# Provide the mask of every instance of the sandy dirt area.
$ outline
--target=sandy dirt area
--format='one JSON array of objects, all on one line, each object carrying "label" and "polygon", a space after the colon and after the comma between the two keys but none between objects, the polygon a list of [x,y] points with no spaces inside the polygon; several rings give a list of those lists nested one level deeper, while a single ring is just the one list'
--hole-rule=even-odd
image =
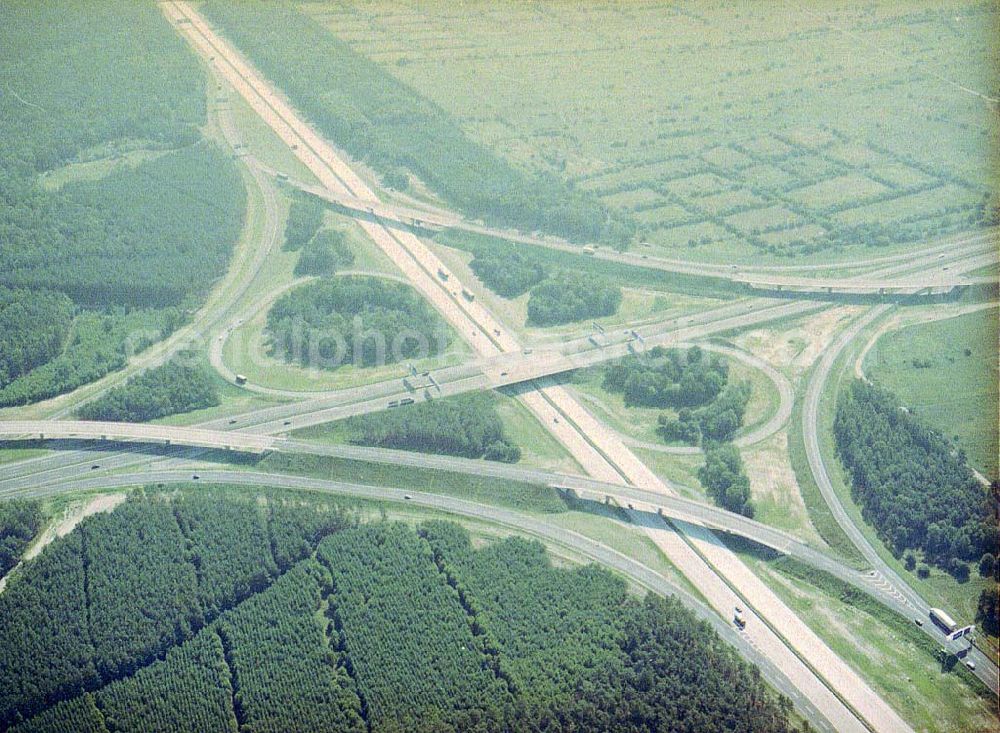
[{"label": "sandy dirt area", "polygon": [[758,356],[779,369],[783,370],[793,379],[801,376],[820,356],[828,345],[833,341],[834,335],[847,321],[863,310],[855,306],[842,306],[820,312],[797,321],[787,326],[752,330],[733,339],[738,346]]},{"label": "sandy dirt area", "polygon": [[[91,497],[84,501],[67,507],[60,518],[53,519],[24,553],[22,562],[34,558],[51,542],[70,533],[80,522],[88,516],[98,513],[111,511],[125,500],[127,494],[121,493],[115,493]],[[20,567],[20,562],[6,576],[0,579],[0,593],[6,588],[7,581]]]}]

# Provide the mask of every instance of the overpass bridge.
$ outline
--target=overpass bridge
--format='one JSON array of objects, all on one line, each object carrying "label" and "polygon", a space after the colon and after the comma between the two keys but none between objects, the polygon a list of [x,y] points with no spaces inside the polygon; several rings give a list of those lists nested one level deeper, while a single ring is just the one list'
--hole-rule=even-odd
[{"label": "overpass bridge", "polygon": [[0,440],[42,441],[51,440],[81,440],[185,446],[228,450],[258,454],[273,450],[277,439],[268,435],[222,431],[200,428],[117,422],[61,420],[16,420],[12,421],[0,421]]},{"label": "overpass bridge", "polygon": [[[306,441],[229,431],[159,425],[39,420],[41,421],[0,421],[0,439],[85,440],[100,442],[150,443],[173,447],[190,446],[255,453],[270,451],[316,455],[497,478],[548,486],[579,500],[612,502],[635,513],[654,515],[669,520],[699,525],[721,533],[742,538],[819,569],[858,589],[905,618],[911,618],[914,608],[890,585],[884,583],[874,571],[857,569],[783,531],[709,504],[635,486],[605,482],[583,476],[561,474],[478,460],[348,445],[325,445]],[[207,481],[253,484],[272,483],[277,486],[288,480],[311,481],[300,477],[211,469],[194,472],[176,469],[164,472],[99,475],[88,480],[96,488],[123,487],[161,481],[189,481],[196,475]],[[0,490],[0,498],[30,492],[33,496],[59,492],[64,485],[82,485],[78,466],[72,465],[41,481],[29,473]],[[351,487],[350,493],[362,495],[387,489],[357,484],[343,484]],[[931,623],[922,629],[946,647],[948,642],[937,634]]]},{"label": "overpass bridge", "polygon": [[[824,309],[827,304],[814,302],[760,301],[755,303],[737,302],[708,312],[641,327],[574,339],[565,342],[477,359],[460,365],[431,370],[424,376],[391,379],[373,384],[324,393],[277,394],[299,398],[298,402],[266,408],[240,416],[238,427],[264,433],[281,433],[390,408],[391,403],[409,398],[419,402],[485,389],[531,387],[534,381],[572,370],[594,366],[606,361],[659,346],[677,346],[736,329]],[[266,393],[270,391],[249,383],[245,388]],[[210,427],[226,427],[216,421]]]},{"label": "overpass bridge", "polygon": [[839,571],[835,566],[837,561],[786,532],[715,506],[669,494],[567,474],[561,474],[483,461],[379,448],[345,445],[330,445],[290,438],[261,435],[234,430],[215,430],[177,426],[110,422],[53,420],[19,421],[0,421],[0,441],[89,441],[97,443],[131,443],[176,447],[193,447],[259,454],[271,451],[322,456],[484,476],[549,486],[577,498],[603,502],[611,501],[637,510],[655,513],[670,519],[698,524],[726,533],[746,538],[780,553],[794,556],[812,564],[820,564],[842,575],[857,575],[858,571],[845,567]]},{"label": "overpass bridge", "polygon": [[[867,571],[856,569],[786,532],[710,504],[665,493],[578,476],[485,461],[380,448],[346,445],[328,445],[302,440],[249,434],[241,431],[208,430],[175,426],[124,423],[44,421],[0,421],[0,440],[90,441],[96,444],[129,443],[166,446],[176,449],[187,446],[261,454],[266,451],[313,455],[420,469],[452,472],[472,476],[484,476],[550,487],[577,500],[608,503],[671,520],[702,526],[721,533],[742,538],[822,570],[876,598],[880,602],[907,617],[912,612],[905,600]],[[39,495],[53,492],[66,482],[80,482],[79,466],[71,465],[49,477],[33,477],[29,472],[0,489],[0,497],[31,491]],[[154,474],[138,473],[124,483],[125,475],[119,473],[135,460],[127,455],[123,464],[92,463],[100,469],[117,471],[106,476],[97,475],[90,479],[102,488],[155,482]],[[173,470],[174,480],[209,479],[217,469]],[[244,471],[225,471],[230,482],[241,482]],[[103,461],[88,453],[84,462]]]},{"label": "overpass bridge", "polygon": [[[342,209],[353,215],[366,217],[386,223],[431,231],[451,229],[565,251],[577,255],[590,254],[593,258],[684,275],[727,281],[750,291],[779,295],[792,294],[839,296],[920,296],[937,297],[971,285],[987,285],[997,283],[996,275],[967,276],[962,273],[997,264],[997,233],[993,230],[970,237],[971,249],[958,248],[944,252],[934,248],[931,255],[915,253],[914,260],[900,267],[891,268],[884,274],[877,272],[848,277],[815,277],[780,274],[760,268],[692,263],[632,252],[623,252],[595,246],[585,247],[556,239],[524,234],[510,229],[504,230],[469,221],[457,214],[437,207],[413,207],[371,199],[363,199],[297,180],[261,164],[262,169],[288,185]],[[926,270],[896,276],[893,270],[917,270],[924,265]]]}]

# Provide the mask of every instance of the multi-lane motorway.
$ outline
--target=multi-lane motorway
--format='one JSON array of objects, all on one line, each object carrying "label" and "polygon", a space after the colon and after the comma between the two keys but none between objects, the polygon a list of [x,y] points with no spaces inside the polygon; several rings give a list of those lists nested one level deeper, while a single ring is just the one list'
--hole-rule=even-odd
[{"label": "multi-lane motorway", "polygon": [[[901,613],[924,609],[918,596],[876,564],[873,578],[782,532],[704,504],[679,498],[671,487],[639,461],[617,434],[600,423],[550,376],[656,345],[675,345],[825,308],[820,300],[745,299],[696,316],[657,323],[613,334],[596,334],[529,349],[479,301],[463,298],[457,276],[444,283],[437,275],[443,264],[409,227],[400,225],[400,216],[442,217],[442,213],[386,206],[349,166],[228,43],[218,36],[187,2],[163,3],[166,17],[204,58],[214,74],[238,92],[320,182],[314,193],[360,213],[359,224],[477,354],[470,363],[434,371],[434,382],[417,386],[397,380],[308,395],[248,384],[248,389],[299,400],[186,428],[63,421],[6,421],[0,424],[0,436],[173,444],[156,466],[182,465],[201,448],[304,452],[462,472],[492,472],[501,477],[559,486],[596,499],[615,498],[699,590],[709,605],[697,604],[730,639],[735,633],[727,621],[736,603],[745,606],[750,622],[736,642],[815,724],[833,730],[910,730],[904,721],[707,528],[742,535],[809,563],[859,587]],[[344,446],[321,446],[280,436],[294,429],[383,408],[404,396],[435,397],[520,383],[519,397],[591,476],[563,476],[499,465]],[[962,274],[995,263],[995,255],[987,248],[992,232],[936,247],[912,261],[890,257],[873,259],[861,274],[827,279],[781,274],[778,268],[759,268],[745,273],[628,253],[597,251],[591,256],[671,271],[726,279],[764,289],[814,288],[814,292],[929,292],[983,280]],[[120,473],[149,458],[132,452],[75,450],[6,466],[0,480],[0,496],[192,478],[191,470],[142,474]],[[204,479],[267,483],[310,480],[240,472],[201,473]],[[772,375],[781,396],[780,410],[762,429],[781,428],[791,412],[790,386]],[[653,589],[667,588],[643,570],[606,555],[604,560]],[[537,533],[554,531],[540,520],[508,516],[503,520]],[[379,496],[393,490],[343,484],[325,489]],[[506,237],[557,248],[572,245],[507,233]],[[419,502],[450,503],[455,512],[455,499],[419,494]],[[231,310],[215,310],[212,324],[236,317]],[[469,505],[495,518],[505,510]],[[449,226],[471,226],[456,216]],[[815,421],[810,411],[805,436]]]},{"label": "multi-lane motorway", "polygon": [[[665,527],[649,528],[649,533],[670,559],[695,584],[717,612],[726,617],[738,603],[746,606],[750,622],[744,632],[775,664],[781,666],[835,727],[844,731],[871,728],[908,731],[908,726],[862,679],[835,654],[713,535],[702,527],[677,522],[675,532]],[[374,194],[326,142],[321,139],[230,46],[215,34],[188,4],[177,2],[166,4],[168,17],[173,17],[180,32],[219,70],[290,147],[326,188],[364,199],[375,199]],[[457,295],[461,286],[454,275],[446,286],[436,275],[444,264],[410,231],[363,219],[359,224],[481,357],[523,353],[521,343],[477,300],[472,302]],[[563,387],[544,380],[534,380],[535,390],[523,392],[519,397],[591,475],[611,482],[641,484],[669,494],[670,488],[636,458],[623,443],[594,420]]]}]

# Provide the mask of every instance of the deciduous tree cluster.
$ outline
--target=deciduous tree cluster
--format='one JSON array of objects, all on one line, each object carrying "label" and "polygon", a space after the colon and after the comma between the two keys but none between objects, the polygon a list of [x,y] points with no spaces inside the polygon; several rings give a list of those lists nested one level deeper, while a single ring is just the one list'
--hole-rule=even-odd
[{"label": "deciduous tree cluster", "polygon": [[838,399],[834,427],[837,451],[851,479],[852,494],[861,506],[864,517],[872,523],[889,546],[899,553],[911,548],[922,550],[928,560],[961,577],[968,577],[968,562],[977,562],[984,553],[995,553],[998,537],[994,498],[989,490],[979,483],[966,462],[964,454],[945,437],[927,426],[888,390],[857,379],[842,391]]},{"label": "deciduous tree cluster", "polygon": [[520,296],[545,279],[547,271],[543,265],[530,257],[519,252],[502,253],[496,250],[479,248],[470,264],[470,268],[489,288],[504,298],[514,298]]},{"label": "deciduous tree cluster", "polygon": [[327,276],[332,275],[338,270],[350,266],[354,261],[354,254],[347,245],[341,232],[330,229],[324,229],[315,234],[303,247],[294,271],[295,275],[310,275]]},{"label": "deciduous tree cluster", "polygon": [[494,397],[477,394],[415,404],[349,419],[348,425],[354,434],[353,440],[360,444],[493,460],[510,463],[520,460],[521,450],[507,436],[495,408]]},{"label": "deciduous tree cluster", "polygon": [[622,289],[604,280],[598,280],[576,272],[564,271],[553,274],[533,287],[527,305],[528,324],[539,326],[553,326],[591,318],[598,318],[612,315],[617,312],[622,299]]},{"label": "deciduous tree cluster", "polygon": [[94,401],[86,403],[76,411],[80,418],[87,420],[134,422],[144,422],[165,416],[218,405],[219,401],[215,380],[206,367],[199,365],[188,365],[175,360],[149,370],[130,380],[124,385],[112,389]]},{"label": "deciduous tree cluster", "polygon": [[725,508],[752,518],[755,514],[751,501],[750,482],[744,470],[741,456],[737,448],[731,444],[711,442],[704,444],[705,464],[698,469],[697,475],[699,480],[716,502]]}]

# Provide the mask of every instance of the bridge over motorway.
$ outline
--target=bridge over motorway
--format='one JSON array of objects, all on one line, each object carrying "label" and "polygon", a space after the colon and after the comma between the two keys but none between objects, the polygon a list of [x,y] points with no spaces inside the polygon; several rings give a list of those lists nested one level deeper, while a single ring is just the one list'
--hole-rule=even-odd
[{"label": "bridge over motorway", "polygon": [[[705,312],[627,329],[574,337],[565,341],[489,356],[407,377],[328,392],[295,392],[268,388],[250,383],[243,385],[245,389],[267,395],[294,398],[298,402],[265,408],[238,417],[239,430],[252,429],[256,432],[285,432],[384,409],[404,399],[427,400],[485,389],[530,385],[537,380],[581,368],[591,367],[606,361],[660,346],[679,346],[732,330],[765,323],[822,309],[826,304],[809,301],[760,300],[751,302],[739,301]],[[226,427],[224,422],[213,427]]]},{"label": "bridge over motorway", "polygon": [[[568,474],[516,467],[499,463],[371,447],[329,445],[284,437],[260,435],[233,430],[216,430],[178,426],[110,422],[54,420],[18,421],[0,421],[0,441],[90,441],[98,443],[135,443],[177,447],[186,446],[258,454],[270,451],[314,455],[491,477],[552,487],[577,498],[599,502],[611,501],[638,511],[651,512],[670,519],[696,524],[749,540],[827,571],[845,581],[870,591],[879,592],[865,578],[865,574],[848,566],[786,532],[716,506],[670,494]],[[896,603],[899,599],[883,594],[885,603]],[[19,487],[0,489],[0,496]]]},{"label": "bridge over motorway", "polygon": [[[881,271],[847,277],[823,277],[781,274],[752,267],[739,267],[678,261],[634,252],[622,252],[596,246],[583,247],[560,240],[491,227],[470,221],[455,213],[434,207],[420,208],[358,197],[322,186],[306,183],[259,164],[262,169],[289,185],[355,215],[369,217],[384,223],[433,231],[452,229],[580,254],[585,252],[596,258],[686,275],[725,280],[735,285],[772,294],[791,293],[820,295],[939,296],[970,285],[987,285],[996,283],[996,275],[969,276],[963,273],[997,264],[998,233],[993,229],[973,235],[951,250],[932,249],[929,254],[916,252],[912,261]],[[906,274],[896,275],[897,270],[909,270]]]},{"label": "bridge over motorway", "polygon": [[[908,601],[869,570],[857,569],[784,531],[706,503],[656,491],[579,476],[470,459],[361,446],[331,445],[278,437],[250,435],[241,432],[140,424],[60,421],[0,421],[0,439],[89,440],[96,442],[154,443],[177,451],[183,445],[255,453],[265,450],[332,457],[342,459],[490,477],[550,487],[578,500],[614,503],[637,514],[693,524],[747,540],[814,567],[858,589],[907,619],[914,613]],[[190,481],[197,475],[201,480],[234,483],[271,483],[278,485],[287,480],[310,480],[282,475],[199,468],[173,469],[150,473],[119,473],[91,476],[87,484],[103,489],[162,481]],[[62,472],[41,481],[27,473],[21,482],[5,480],[0,497],[25,494],[44,495],[61,492],[65,485],[82,486],[79,469],[71,463]],[[326,481],[348,487],[347,493],[365,496],[388,490],[403,495],[437,496],[432,493]],[[118,457],[120,464],[96,464],[100,469],[120,471],[136,462],[134,453]],[[928,623],[923,630],[945,647],[949,643]],[[88,453],[86,461],[101,460]]]}]

